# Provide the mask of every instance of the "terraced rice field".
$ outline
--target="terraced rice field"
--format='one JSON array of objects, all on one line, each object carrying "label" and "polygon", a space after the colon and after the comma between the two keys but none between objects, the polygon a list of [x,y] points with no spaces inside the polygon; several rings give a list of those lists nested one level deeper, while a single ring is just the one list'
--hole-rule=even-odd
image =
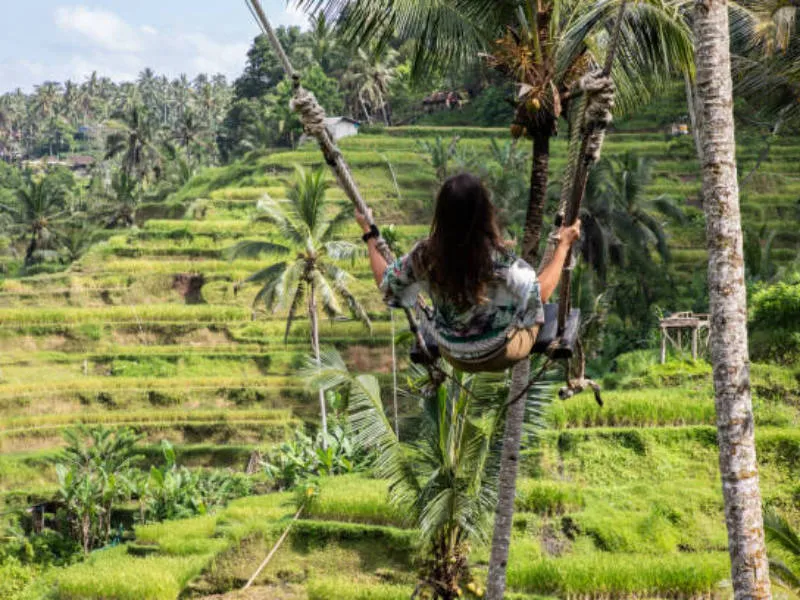
[{"label": "terraced rice field", "polygon": [[[260,196],[283,196],[294,164],[320,164],[319,152],[309,145],[295,152],[269,152],[244,164],[201,173],[170,201],[171,211],[185,217],[150,219],[98,246],[65,273],[0,281],[0,503],[46,499],[56,483],[52,463],[64,428],[78,423],[133,426],[153,444],[166,437],[177,444],[180,458],[196,466],[226,464],[243,468],[252,449],[283,439],[295,426],[316,421],[316,407],[297,375],[308,352],[308,324],[300,319],[285,341],[283,318],[249,306],[256,288],[246,287],[235,294],[233,284],[276,258],[227,261],[224,251],[241,239],[280,239],[268,225],[250,223]],[[528,438],[509,572],[510,598],[557,597],[726,597],[727,555],[717,469],[713,405],[708,366],[676,364],[653,368],[606,393],[604,410],[585,397],[553,405],[545,418],[548,428],[539,441]],[[214,516],[136,528],[137,544],[158,543],[158,551],[143,558],[124,546],[93,555],[87,563],[46,573],[36,585],[60,598],[169,598],[220,594],[243,584],[295,512],[286,494],[241,499]],[[322,493],[259,581],[252,598],[408,599],[415,581],[413,531],[387,500],[386,484],[359,475],[323,481]],[[451,135],[449,130],[402,128],[382,134],[363,135],[342,142],[363,192],[382,223],[397,223],[403,247],[425,234],[423,219],[435,188],[434,171],[417,149],[417,139]],[[754,368],[764,500],[798,516],[800,437],[797,433],[800,372],[758,365]],[[696,161],[674,157],[662,134],[620,133],[609,136],[604,152],[612,155],[632,151],[657,158],[657,176],[648,194],[668,193],[688,208],[690,224],[671,230],[674,282],[687,298],[704,276],[703,224],[698,210],[700,185]],[[776,230],[777,259],[793,260],[799,244],[800,146],[792,139],[773,144],[771,156],[742,189],[744,217]],[[366,260],[345,264],[356,278],[354,288],[371,313],[372,330],[344,318],[322,326],[322,343],[339,347],[358,370],[389,373],[389,317],[372,285]],[[491,137],[505,138],[505,130],[457,130],[465,145],[478,154],[486,152]],[[745,144],[739,148],[740,170],[748,172],[760,148]],[[472,552],[480,576],[489,557],[482,545]],[[564,167],[564,144],[555,143],[554,170]],[[187,295],[185,281],[199,282],[197,293]],[[399,195],[387,166],[396,171]],[[341,235],[356,239],[353,226]]]}]

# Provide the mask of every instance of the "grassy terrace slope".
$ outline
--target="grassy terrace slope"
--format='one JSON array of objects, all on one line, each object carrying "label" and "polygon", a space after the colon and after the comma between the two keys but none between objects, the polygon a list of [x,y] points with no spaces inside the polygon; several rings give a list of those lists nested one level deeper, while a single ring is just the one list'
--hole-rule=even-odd
[{"label": "grassy terrace slope", "polygon": [[[308,351],[308,325],[299,320],[285,342],[282,316],[251,310],[252,287],[233,294],[233,284],[276,258],[227,261],[223,251],[241,239],[280,239],[274,228],[249,223],[261,195],[283,196],[295,163],[313,166],[321,161],[315,146],[263,154],[240,164],[201,172],[164,207],[146,207],[151,218],[97,246],[67,272],[0,282],[0,505],[49,495],[56,479],[51,464],[65,427],[79,422],[134,426],[153,443],[165,437],[177,443],[181,460],[191,465],[244,465],[251,449],[283,438],[293,427],[316,418],[316,408],[296,374]],[[707,364],[673,363],[631,375],[605,394],[606,408],[600,411],[589,397],[552,405],[546,419],[550,427],[538,449],[529,440],[509,575],[514,597],[676,597],[727,596],[719,584],[728,571],[715,452],[713,403]],[[31,598],[49,588],[59,598],[175,598],[181,593],[197,596],[226,591],[246,581],[294,511],[285,495],[241,499],[217,515],[137,529],[137,543],[158,543],[158,552],[137,558],[125,546],[95,554],[88,563],[50,572],[32,587]],[[386,500],[385,483],[358,476],[324,481],[321,497],[258,582],[268,598],[408,599],[414,583],[412,532]],[[342,145],[364,194],[383,223],[397,223],[404,247],[425,233],[424,218],[436,185],[433,170],[417,149],[417,139],[456,134],[479,156],[487,151],[491,136],[506,139],[506,130],[403,128],[346,139]],[[755,365],[755,392],[765,498],[797,517],[799,437],[800,372]],[[689,209],[691,224],[671,230],[675,283],[686,293],[704,277],[703,223],[697,208],[700,185],[697,165],[655,133],[620,132],[609,136],[604,153],[633,151],[657,158],[657,176],[648,194],[672,194]],[[774,143],[769,157],[742,190],[744,218],[776,230],[776,258],[792,258],[800,240],[797,227],[800,148],[793,139]],[[373,316],[372,332],[349,320],[323,323],[322,342],[339,346],[356,369],[389,372],[389,321],[363,259],[347,266],[357,279],[353,285]],[[748,172],[761,148],[745,142],[739,147],[740,171]],[[564,143],[558,141],[552,163],[557,172],[564,165]],[[199,294],[185,294],[187,276],[203,282]],[[486,547],[474,552],[479,574],[489,557]],[[400,196],[393,183],[388,162],[396,174]],[[356,239],[353,226],[341,235]]]}]

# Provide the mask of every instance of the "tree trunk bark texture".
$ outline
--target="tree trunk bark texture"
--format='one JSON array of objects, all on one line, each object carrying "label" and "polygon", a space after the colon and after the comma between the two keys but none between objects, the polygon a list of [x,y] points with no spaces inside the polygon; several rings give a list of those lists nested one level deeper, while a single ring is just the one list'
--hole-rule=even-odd
[{"label": "tree trunk bark texture", "polygon": [[391,345],[392,357],[393,398],[393,411],[395,435],[398,441],[400,440],[399,431],[398,395],[397,376],[397,361],[395,335],[395,326],[394,313],[392,307],[389,310],[390,315],[392,343]]},{"label": "tree trunk bark texture", "polygon": [[[516,487],[526,399],[521,398],[508,407],[498,483],[498,501],[495,513],[495,519],[486,589],[486,600],[503,600],[505,592],[507,564],[510,546]],[[533,160],[531,170],[531,186],[523,242],[523,258],[530,264],[535,264],[539,246],[548,181],[550,134],[543,133],[535,136],[533,146]],[[508,397],[509,401],[517,398],[527,384],[530,376],[530,361],[519,361],[512,370],[512,379]]]},{"label": "tree trunk bark texture", "polygon": [[546,133],[537,133],[534,138],[533,145],[533,161],[531,171],[531,180],[529,200],[522,246],[522,257],[531,264],[535,264],[535,258],[538,253],[543,217],[544,206],[546,202],[549,171],[550,145],[550,135]]},{"label": "tree trunk bark texture", "polygon": [[[507,411],[500,470],[498,478],[498,500],[496,508],[489,567],[486,586],[486,600],[503,600],[505,590],[507,564],[510,546],[520,451],[525,409],[525,398],[521,398],[508,407]],[[530,374],[530,361],[524,360],[517,363],[512,370],[512,380],[509,392],[509,399],[517,398],[527,384]]]},{"label": "tree trunk bark texture", "polygon": [[711,346],[721,477],[730,552],[734,596],[737,600],[771,598],[770,585],[762,517],[750,386],[744,265],[735,150],[728,8],[727,0],[695,0],[695,30],[698,120],[701,124],[703,191],[709,261],[708,275],[711,316]]},{"label": "tree trunk bark texture", "polygon": [[[317,366],[321,368],[321,362],[319,342],[319,336],[318,313],[316,302],[314,282],[310,282],[309,287],[308,309],[311,328],[311,342]],[[324,391],[321,388],[318,393],[320,406],[321,415],[322,445],[323,449],[327,449],[327,437],[328,433],[326,404]]]},{"label": "tree trunk bark texture", "polygon": [[696,151],[698,158],[702,165],[703,153],[701,138],[701,127],[697,107],[697,92],[693,81],[688,73],[684,73],[684,78],[687,108],[689,114],[691,131]]}]

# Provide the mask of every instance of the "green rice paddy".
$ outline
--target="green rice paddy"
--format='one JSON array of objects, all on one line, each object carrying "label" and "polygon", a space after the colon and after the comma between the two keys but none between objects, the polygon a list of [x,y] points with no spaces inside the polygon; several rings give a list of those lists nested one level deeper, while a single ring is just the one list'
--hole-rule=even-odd
[{"label": "green rice paddy", "polygon": [[[160,438],[176,442],[180,460],[195,467],[228,465],[242,469],[251,451],[283,439],[296,427],[316,421],[316,409],[297,374],[307,354],[308,324],[301,318],[285,341],[283,317],[251,309],[252,287],[233,294],[234,283],[282,256],[227,261],[224,251],[241,239],[280,239],[277,230],[250,221],[262,196],[282,197],[294,164],[321,164],[313,145],[298,150],[262,153],[241,164],[202,171],[169,202],[189,210],[184,218],[149,220],[102,243],[68,271],[0,282],[0,509],[49,497],[55,486],[54,462],[64,428],[78,424],[129,425],[146,436],[147,456],[156,456]],[[526,441],[509,571],[510,598],[727,598],[728,562],[717,461],[710,370],[706,364],[676,362],[655,369],[651,359],[640,373],[609,379],[602,409],[588,395],[553,404],[545,413],[546,433]],[[243,585],[295,512],[289,493],[243,498],[212,515],[136,528],[136,543],[95,552],[85,563],[38,573],[0,573],[21,584],[3,594],[9,598],[168,600],[225,593]],[[272,598],[391,600],[411,597],[419,554],[407,521],[389,502],[386,483],[362,474],[323,480],[320,494],[256,584]],[[418,139],[461,135],[464,146],[479,155],[488,151],[490,138],[506,139],[505,129],[406,127],[364,134],[341,143],[363,192],[382,223],[396,223],[404,248],[426,233],[425,216],[435,188],[434,170],[416,148]],[[800,371],[755,364],[753,384],[764,500],[798,518]],[[798,149],[793,139],[774,143],[769,159],[742,190],[743,214],[776,229],[776,260],[792,260],[797,251]],[[347,318],[322,324],[322,344],[337,345],[355,368],[379,372],[385,382],[390,363],[388,314],[373,289],[365,259],[347,265],[374,320],[371,331]],[[651,197],[669,194],[695,214],[700,185],[696,161],[671,157],[668,142],[658,133],[610,134],[603,152],[611,155],[632,151],[658,159]],[[692,274],[706,269],[701,220],[669,230],[677,285],[688,294]],[[190,304],[173,282],[181,273],[204,277],[200,303]],[[481,545],[471,552],[476,578],[484,578],[489,549]],[[748,171],[760,149],[744,143],[739,149],[740,171]],[[565,141],[554,143],[553,169],[563,168]],[[396,170],[401,196],[394,187],[386,161]],[[356,239],[355,226],[343,229],[342,237]],[[141,545],[155,546],[145,557],[135,553]]]}]

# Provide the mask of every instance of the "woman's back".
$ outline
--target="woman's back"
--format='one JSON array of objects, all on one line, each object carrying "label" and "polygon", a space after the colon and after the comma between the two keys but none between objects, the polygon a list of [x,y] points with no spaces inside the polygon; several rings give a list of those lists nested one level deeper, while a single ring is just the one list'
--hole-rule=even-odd
[{"label": "woman's back", "polygon": [[511,330],[526,329],[543,322],[543,311],[536,274],[530,266],[507,251],[495,250],[491,256],[492,274],[483,284],[481,298],[456,298],[432,285],[431,272],[425,268],[426,243],[422,242],[387,270],[381,287],[386,301],[393,306],[413,306],[419,292],[424,292],[431,297],[433,307],[432,332],[440,346],[446,353],[460,359],[475,358],[502,346]]}]

